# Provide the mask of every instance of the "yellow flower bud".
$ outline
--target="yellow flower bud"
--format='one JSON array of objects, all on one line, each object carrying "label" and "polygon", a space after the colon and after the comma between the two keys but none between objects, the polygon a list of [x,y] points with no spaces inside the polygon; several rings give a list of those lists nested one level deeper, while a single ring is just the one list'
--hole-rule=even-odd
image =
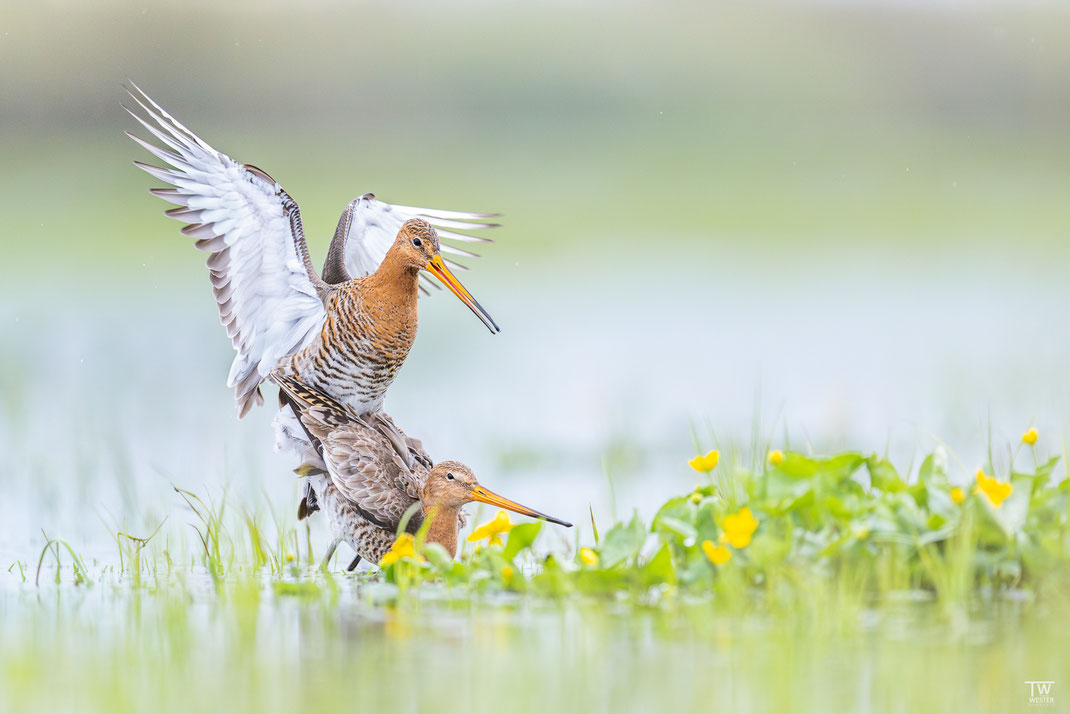
[{"label": "yellow flower bud", "polygon": [[965,502],[966,498],[965,490],[961,487],[953,487],[950,491],[950,497],[954,504],[959,505]]},{"label": "yellow flower bud", "polygon": [[769,462],[774,466],[778,466],[782,463],[784,459],[784,453],[780,450],[773,450],[769,452],[768,457]]},{"label": "yellow flower bud", "polygon": [[1025,443],[1031,446],[1035,444],[1038,438],[1038,433],[1035,428],[1031,428],[1021,436],[1021,440]]},{"label": "yellow flower bud", "polygon": [[579,552],[580,558],[584,565],[591,567],[597,566],[599,562],[599,556],[593,549],[587,548],[581,548]]}]

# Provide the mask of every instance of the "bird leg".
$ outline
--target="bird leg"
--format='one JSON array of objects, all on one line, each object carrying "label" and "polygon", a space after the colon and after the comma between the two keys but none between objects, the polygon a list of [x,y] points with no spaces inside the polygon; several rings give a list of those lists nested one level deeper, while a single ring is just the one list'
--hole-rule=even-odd
[{"label": "bird leg", "polygon": [[337,547],[342,540],[341,538],[337,538],[331,542],[324,557],[319,566],[319,570],[326,572],[328,569],[329,563],[334,554]]},{"label": "bird leg", "polygon": [[354,571],[360,562],[361,561],[361,557],[358,553],[351,562],[347,568],[347,571],[350,572]]}]

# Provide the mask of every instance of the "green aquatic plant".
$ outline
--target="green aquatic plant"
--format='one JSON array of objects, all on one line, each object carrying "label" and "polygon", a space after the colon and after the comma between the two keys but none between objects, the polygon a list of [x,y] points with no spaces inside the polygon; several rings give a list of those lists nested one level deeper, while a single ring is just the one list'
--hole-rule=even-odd
[{"label": "green aquatic plant", "polygon": [[[407,685],[399,695],[396,676],[427,650],[424,672],[436,678],[435,696],[471,697],[469,672],[497,666],[493,694],[470,710],[489,711],[514,696],[543,706],[544,692],[522,688],[555,675],[563,692],[602,687],[583,711],[626,710],[636,681],[659,693],[643,710],[671,703],[671,710],[735,707],[730,688],[745,678],[749,689],[768,693],[780,711],[848,709],[874,687],[888,697],[910,697],[910,711],[947,711],[966,702],[974,709],[1013,710],[1022,681],[1066,669],[1066,613],[1070,611],[1070,482],[1056,457],[984,470],[1010,491],[998,505],[961,465],[952,473],[942,449],[927,455],[916,469],[899,470],[884,457],[847,451],[821,457],[763,445],[745,460],[727,449],[699,486],[667,499],[649,520],[635,515],[593,528],[573,541],[549,538],[552,529],[540,521],[517,523],[495,512],[473,526],[467,550],[457,560],[426,538],[426,528],[400,538],[379,569],[355,574],[319,570],[284,508],[267,517],[227,498],[179,491],[184,513],[147,538],[118,534],[123,568],[81,558],[66,541],[45,536],[36,585],[12,585],[0,615],[0,707],[17,711],[187,709],[190,696],[203,703],[227,701],[234,710],[283,712],[317,703],[335,708],[351,701],[353,687],[431,706]],[[134,573],[154,573],[162,556],[169,567],[145,587]],[[978,671],[1006,672],[977,688]],[[188,534],[176,521],[192,523],[198,536],[187,551]],[[22,563],[15,561],[8,576],[17,582]],[[72,687],[49,687],[58,675]]]},{"label": "green aquatic plant", "polygon": [[91,585],[93,581],[89,577],[88,570],[82,558],[67,541],[57,538],[50,538],[43,530],[42,533],[46,542],[39,556],[35,578],[35,585],[39,585],[41,571],[46,555],[52,554],[55,564],[55,583],[60,584],[62,566],[60,545],[66,550],[71,558],[75,585]]},{"label": "green aquatic plant", "polygon": [[901,473],[887,458],[850,451],[822,457],[786,450],[771,450],[757,470],[734,464],[729,474],[714,450],[689,462],[693,469],[712,475],[708,483],[666,501],[648,524],[636,516],[613,525],[589,544],[578,544],[572,553],[540,553],[536,541],[542,523],[512,524],[504,511],[474,529],[468,539],[482,544],[456,561],[416,538],[404,541],[382,564],[386,579],[407,589],[424,582],[440,582],[455,587],[537,593],[554,598],[571,594],[648,597],[653,588],[662,593],[713,594],[726,603],[786,603],[833,583],[839,600],[859,606],[909,591],[939,601],[948,613],[969,606],[972,599],[1032,588],[1042,579],[1064,576],[1070,563],[1070,478],[1053,479],[1059,456],[1039,463],[1031,470],[990,476],[981,471],[972,490],[952,483],[945,453],[938,449],[924,458],[916,473]]},{"label": "green aquatic plant", "polygon": [[[1061,457],[1039,458],[1033,429],[1024,435],[1017,449],[1033,453],[1031,469],[1016,465],[1016,451],[1005,468],[982,467],[969,486],[961,464],[953,477],[942,447],[927,455],[916,469],[899,470],[888,458],[849,451],[821,457],[788,449],[754,450],[749,467],[732,452],[711,451],[687,463],[704,475],[704,482],[665,501],[648,521],[635,514],[600,530],[591,511],[591,540],[546,542],[543,522],[513,523],[504,511],[473,527],[459,559],[426,540],[427,522],[415,535],[402,532],[376,572],[355,576],[358,587],[380,581],[406,594],[427,586],[444,587],[462,598],[468,593],[521,593],[553,599],[580,595],[644,601],[680,596],[712,598],[720,609],[764,612],[826,606],[845,622],[864,608],[909,595],[938,602],[943,613],[953,616],[997,596],[1051,593],[1070,578],[1070,477],[1055,477]],[[265,532],[261,515],[243,505],[228,509],[228,497],[206,498],[175,488],[189,510],[199,546],[199,561],[219,588],[230,578],[271,579],[278,593],[311,593],[316,589],[300,584],[317,579],[307,523],[304,551],[295,525],[277,509],[269,510],[275,533]],[[170,548],[151,547],[163,521],[146,539],[118,531],[120,572],[130,574],[137,588],[143,571],[156,574],[156,563],[164,556],[170,574],[174,566]],[[47,555],[55,562],[55,580],[62,578],[61,548],[67,551],[75,584],[92,583],[91,571],[66,541],[48,538],[38,560],[37,583]],[[243,531],[247,537],[234,539],[227,533]]]}]

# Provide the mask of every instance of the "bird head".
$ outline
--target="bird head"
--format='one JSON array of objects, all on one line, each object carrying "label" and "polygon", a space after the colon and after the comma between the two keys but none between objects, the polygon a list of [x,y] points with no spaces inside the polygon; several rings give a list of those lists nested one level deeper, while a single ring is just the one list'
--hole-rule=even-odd
[{"label": "bird head", "polygon": [[447,266],[441,256],[439,239],[435,228],[425,220],[414,218],[406,221],[402,226],[395,240],[393,248],[405,266],[414,270],[425,269],[433,275],[474,313],[493,334],[501,331],[487,312],[453,274]]},{"label": "bird head", "polygon": [[468,467],[456,461],[443,461],[436,465],[431,471],[423,488],[421,500],[425,506],[459,507],[474,501],[485,503],[512,511],[519,514],[548,521],[569,527],[573,524],[547,515],[498,495],[481,485]]},{"label": "bird head", "polygon": [[429,261],[439,254],[440,244],[436,229],[429,223],[423,219],[413,218],[406,221],[401,227],[396,237],[394,246],[406,266],[416,269],[424,268]]}]

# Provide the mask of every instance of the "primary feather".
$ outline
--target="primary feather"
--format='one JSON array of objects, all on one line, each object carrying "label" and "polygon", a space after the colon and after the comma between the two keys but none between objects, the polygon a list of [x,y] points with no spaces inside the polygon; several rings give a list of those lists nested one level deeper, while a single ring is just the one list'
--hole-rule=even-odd
[{"label": "primary feather", "polygon": [[189,224],[181,232],[197,239],[196,247],[211,253],[207,261],[221,320],[237,352],[228,375],[228,386],[234,388],[240,416],[244,416],[254,404],[264,403],[259,387],[280,359],[300,348],[321,329],[326,314],[320,294],[325,287],[310,264],[298,206],[275,180],[259,169],[239,163],[210,147],[135,87],[129,93],[149,120],[126,108],[155,138],[171,149],[163,149],[131,135],[141,145],[171,166],[170,170],[135,162],[139,167],[162,181],[172,184],[173,189],[154,189],[153,193],[182,207],[167,214]]},{"label": "primary feather", "polygon": [[[133,84],[127,91],[140,111],[123,106],[157,141],[158,145],[126,132],[136,142],[168,166],[164,167],[135,162],[138,167],[172,187],[151,189],[153,194],[179,207],[166,211],[167,215],[188,224],[180,232],[194,239],[196,248],[210,253],[207,263],[220,317],[237,353],[228,375],[228,386],[234,388],[240,418],[255,404],[263,404],[260,386],[279,362],[309,344],[321,330],[326,318],[325,297],[333,285],[375,272],[406,219],[420,217],[438,227],[440,236],[456,242],[485,241],[489,239],[457,232],[496,226],[483,220],[497,214],[471,213],[391,205],[366,194],[351,202],[342,214],[321,279],[312,266],[297,203],[264,170],[234,160],[195,135]],[[459,255],[476,255],[445,243],[440,250]],[[447,261],[456,270],[464,267]]]},{"label": "primary feather", "polygon": [[[441,240],[440,249],[443,253],[468,257],[480,257],[475,253],[452,245],[447,241],[468,242],[491,242],[488,238],[461,233],[457,230],[474,230],[498,227],[497,223],[487,222],[483,219],[495,217],[499,214],[449,211],[388,204],[377,199],[370,193],[355,199],[348,204],[340,219],[323,272],[324,280],[333,284],[348,278],[356,278],[371,274],[378,268],[403,224],[409,219],[420,218],[434,226]],[[469,269],[453,260],[443,258],[452,270],[463,270]],[[425,289],[432,285],[439,285],[421,274],[421,286]]]}]

